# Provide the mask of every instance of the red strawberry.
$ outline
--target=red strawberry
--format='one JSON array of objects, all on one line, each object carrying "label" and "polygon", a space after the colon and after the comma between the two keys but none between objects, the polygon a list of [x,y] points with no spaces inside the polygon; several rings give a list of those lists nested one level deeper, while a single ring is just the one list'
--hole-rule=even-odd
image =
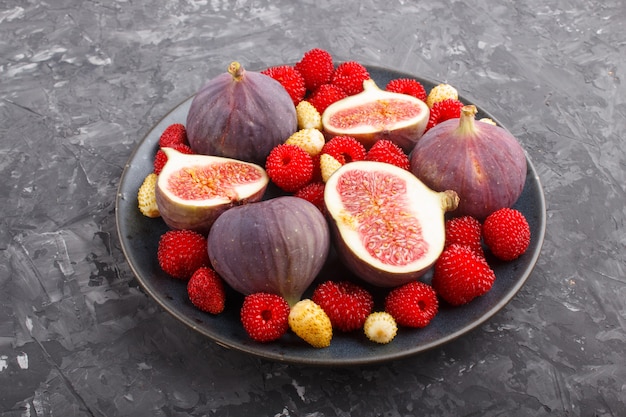
[{"label": "red strawberry", "polygon": [[316,206],[323,213],[325,213],[324,194],[325,187],[325,183],[321,181],[317,181],[310,183],[296,191],[294,195],[297,197],[302,198],[310,202]]},{"label": "red strawberry", "polygon": [[316,287],[312,295],[311,300],[320,306],[326,313],[330,319],[333,327],[343,332],[347,332],[362,328],[367,317],[371,312],[374,304],[372,295],[364,288],[354,283],[347,281],[325,281]]},{"label": "red strawberry", "polygon": [[273,182],[281,189],[288,192],[294,192],[306,185],[313,179],[313,158],[303,149],[297,145],[287,144],[282,144],[275,147],[268,156],[265,167],[268,175]]},{"label": "red strawberry", "polygon": [[300,73],[296,70],[294,66],[286,65],[271,67],[261,72],[261,73],[269,76],[279,82],[286,90],[292,99],[294,105],[297,105],[304,97],[306,93],[306,89],[304,79]]},{"label": "red strawberry", "polygon": [[440,123],[447,120],[452,119],[460,118],[463,103],[457,99],[450,98],[434,103],[430,111],[429,121],[427,125],[426,130],[428,130]]},{"label": "red strawberry", "polygon": [[481,243],[482,237],[482,225],[477,219],[471,216],[463,216],[446,220],[445,225],[445,245],[458,244],[469,246],[476,254],[482,257],[484,254]]},{"label": "red strawberry", "polygon": [[369,161],[375,161],[388,163],[399,167],[408,170],[410,165],[408,156],[404,152],[399,146],[387,139],[380,139],[374,143],[374,144],[367,153],[365,159]]},{"label": "red strawberry", "polygon": [[157,175],[159,175],[165,165],[167,161],[167,157],[165,153],[160,148],[156,153],[154,158],[153,165],[153,172]]},{"label": "red strawberry", "polygon": [[391,80],[387,85],[386,88],[387,91],[404,94],[410,95],[419,99],[425,102],[427,97],[426,91],[422,84],[418,81],[414,79],[404,78]]},{"label": "red strawberry", "polygon": [[321,152],[323,154],[328,154],[333,157],[343,165],[350,162],[364,160],[366,156],[366,149],[359,141],[352,137],[348,136],[335,136],[324,145]]},{"label": "red strawberry", "polygon": [[183,144],[188,145],[188,140],[186,130],[184,125],[179,123],[175,123],[168,126],[163,132],[160,137],[159,142],[159,147],[173,147],[179,144]]},{"label": "red strawberry", "polygon": [[298,63],[295,64],[295,68],[302,76],[304,80],[306,88],[311,92],[316,90],[322,85],[330,82],[334,69],[333,59],[330,53],[320,48],[315,48],[306,52]]},{"label": "red strawberry", "polygon": [[330,83],[340,88],[348,95],[353,95],[357,94],[363,90],[363,82],[371,78],[366,68],[360,63],[353,61],[349,61],[341,64],[334,70]]},{"label": "red strawberry", "polygon": [[[163,151],[159,149],[156,154],[154,160],[154,173],[158,175],[161,171],[165,165],[167,161],[167,157]],[[194,154],[193,150],[186,144],[175,144],[168,146],[182,153],[187,154]]]},{"label": "red strawberry", "polygon": [[323,84],[313,92],[311,96],[308,99],[309,102],[319,113],[321,115],[327,107],[336,102],[348,96],[342,89],[332,84]]},{"label": "red strawberry", "polygon": [[489,215],[485,220],[483,226],[483,239],[485,244],[496,257],[502,260],[508,261],[513,260],[525,253],[530,243],[531,234],[528,222],[522,213],[516,209],[508,208],[502,208]]},{"label": "red strawberry", "polygon": [[323,182],[323,179],[321,173],[321,165],[320,161],[321,157],[321,151],[320,153],[312,157],[313,163],[313,170],[312,181],[310,182]]},{"label": "red strawberry", "polygon": [[288,302],[281,296],[274,294],[259,292],[245,296],[240,315],[243,326],[248,335],[254,340],[260,342],[268,342],[276,340],[286,333],[289,328],[288,320],[290,309]]},{"label": "red strawberry", "polygon": [[391,315],[399,326],[418,328],[426,327],[438,312],[438,303],[437,296],[433,288],[429,285],[420,281],[414,281],[392,289],[385,298],[385,311]]},{"label": "red strawberry", "polygon": [[468,246],[453,244],[445,248],[435,264],[432,282],[433,287],[439,296],[453,306],[465,304],[477,297],[484,295],[490,290],[495,280],[495,274],[485,259],[475,254]]},{"label": "red strawberry", "polygon": [[171,230],[164,233],[161,237],[158,245],[157,256],[160,267],[167,273],[175,278],[188,280],[196,270],[201,267],[210,265],[207,246],[207,239],[199,233],[189,230]]},{"label": "red strawberry", "polygon": [[223,281],[215,271],[209,267],[199,267],[192,275],[187,284],[187,290],[189,298],[193,305],[203,311],[213,314],[219,314],[224,310],[225,304],[225,293]]}]

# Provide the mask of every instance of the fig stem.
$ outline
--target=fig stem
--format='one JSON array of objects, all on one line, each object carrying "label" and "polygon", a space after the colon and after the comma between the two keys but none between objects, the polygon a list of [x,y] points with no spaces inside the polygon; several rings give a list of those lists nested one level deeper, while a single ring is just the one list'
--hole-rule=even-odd
[{"label": "fig stem", "polygon": [[363,81],[363,87],[364,91],[375,91],[380,90],[380,89],[374,80],[370,78]]},{"label": "fig stem", "polygon": [[476,133],[475,120],[475,116],[477,112],[477,109],[475,105],[464,105],[461,110],[461,115],[457,132],[460,135],[473,135]]},{"label": "fig stem", "polygon": [[440,193],[441,198],[441,202],[444,212],[454,211],[458,206],[460,201],[458,194],[453,190],[447,190]]},{"label": "fig stem", "polygon": [[232,76],[235,81],[240,81],[242,78],[244,73],[244,69],[242,65],[238,62],[236,61],[232,61],[234,62],[231,62],[228,68],[228,73]]}]

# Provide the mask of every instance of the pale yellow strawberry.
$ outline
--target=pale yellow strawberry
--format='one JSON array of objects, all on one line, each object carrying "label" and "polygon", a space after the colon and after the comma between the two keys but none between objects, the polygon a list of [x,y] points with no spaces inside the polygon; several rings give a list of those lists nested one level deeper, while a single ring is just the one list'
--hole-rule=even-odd
[{"label": "pale yellow strawberry", "polygon": [[392,341],[395,337],[397,333],[397,325],[394,318],[388,312],[374,312],[368,316],[364,324],[364,332],[368,339],[374,342],[382,344],[386,344]]},{"label": "pale yellow strawberry", "polygon": [[313,105],[309,102],[303,99],[296,107],[298,129],[306,129],[310,128],[315,129],[322,130],[322,126],[321,115]]},{"label": "pale yellow strawberry", "polygon": [[320,130],[313,128],[304,128],[291,135],[285,142],[287,144],[293,144],[303,149],[313,157],[318,155],[321,151],[325,143],[325,139],[323,134]]},{"label": "pale yellow strawberry", "polygon": [[312,346],[318,348],[329,347],[333,335],[331,322],[328,316],[321,307],[310,299],[303,299],[292,306],[288,318],[289,326],[294,333]]},{"label": "pale yellow strawberry", "polygon": [[458,91],[452,86],[448,84],[443,83],[435,86],[431,89],[427,97],[426,103],[430,109],[435,103],[448,99],[453,99],[458,100]]},{"label": "pale yellow strawberry", "polygon": [[160,213],[156,203],[155,189],[158,176],[154,173],[150,173],[145,178],[138,191],[138,206],[141,213],[145,216],[152,218],[160,217]]},{"label": "pale yellow strawberry", "polygon": [[481,122],[487,123],[493,125],[497,125],[495,121],[493,119],[489,118],[482,118],[478,120]]},{"label": "pale yellow strawberry", "polygon": [[325,153],[320,156],[320,168],[322,179],[325,183],[328,179],[336,170],[342,166],[340,162],[332,156]]}]

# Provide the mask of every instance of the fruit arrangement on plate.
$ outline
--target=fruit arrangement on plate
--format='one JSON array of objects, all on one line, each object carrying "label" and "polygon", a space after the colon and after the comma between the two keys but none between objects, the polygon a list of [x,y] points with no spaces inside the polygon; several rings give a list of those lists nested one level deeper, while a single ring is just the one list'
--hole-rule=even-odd
[{"label": "fruit arrangement on plate", "polygon": [[[306,52],[297,64],[272,67],[259,72],[248,71],[236,61],[229,65],[227,71],[208,81],[192,99],[185,123],[171,123],[161,133],[152,169],[136,192],[141,215],[166,223],[168,230],[160,236],[154,260],[171,279],[186,282],[188,299],[199,310],[218,317],[227,308],[238,308],[241,325],[251,340],[268,344],[291,332],[311,346],[322,349],[331,345],[334,333],[363,332],[372,343],[389,344],[403,328],[425,328],[438,313],[442,302],[452,307],[467,304],[489,292],[497,278],[486,255],[505,263],[516,259],[526,252],[532,236],[526,217],[513,207],[522,193],[527,175],[527,157],[513,135],[489,119],[476,120],[477,107],[461,101],[454,86],[439,83],[428,91],[414,78],[395,78],[383,87],[376,84],[365,66],[355,61],[335,64],[330,53],[318,48]],[[320,279],[320,273],[331,256],[337,256],[351,276]],[[241,303],[229,305],[228,288],[244,296]],[[377,304],[373,292],[383,298]]]}]

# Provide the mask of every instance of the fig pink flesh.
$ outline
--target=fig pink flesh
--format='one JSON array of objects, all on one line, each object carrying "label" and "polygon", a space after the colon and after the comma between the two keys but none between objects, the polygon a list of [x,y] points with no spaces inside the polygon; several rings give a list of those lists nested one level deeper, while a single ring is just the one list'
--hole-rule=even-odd
[{"label": "fig pink flesh", "polygon": [[171,229],[189,229],[206,234],[217,217],[233,206],[259,201],[264,195],[269,179],[261,166],[246,163],[231,159],[212,156],[183,154],[167,146],[164,150],[168,158],[167,162],[159,175],[155,191],[157,204],[162,218]]},{"label": "fig pink flesh", "polygon": [[355,170],[346,173],[341,177],[337,185],[338,194],[342,197],[342,201],[347,212],[359,219],[358,230],[363,245],[371,256],[388,265],[405,265],[422,258],[428,250],[428,243],[423,239],[421,226],[418,219],[403,208],[408,206],[406,194],[407,186],[404,180],[395,176],[381,172],[361,171]]},{"label": "fig pink flesh", "polygon": [[181,198],[189,200],[203,200],[223,196],[229,197],[236,194],[233,190],[236,186],[254,182],[260,180],[262,175],[259,170],[247,164],[235,162],[228,162],[203,166],[189,167],[185,167],[174,173],[168,178],[168,189],[175,195]]},{"label": "fig pink flesh", "polygon": [[330,120],[332,125],[336,128],[349,129],[364,125],[375,126],[387,126],[416,117],[421,113],[421,108],[414,106],[412,102],[396,99],[389,99],[375,101],[339,111],[331,116]]}]

